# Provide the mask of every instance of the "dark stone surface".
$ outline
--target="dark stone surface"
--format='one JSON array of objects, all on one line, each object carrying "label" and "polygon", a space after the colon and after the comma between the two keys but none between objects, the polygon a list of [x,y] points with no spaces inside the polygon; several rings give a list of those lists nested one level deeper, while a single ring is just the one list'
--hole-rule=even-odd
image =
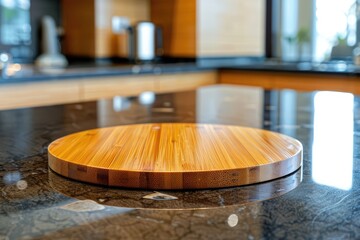
[{"label": "dark stone surface", "polygon": [[321,63],[311,62],[284,62],[273,60],[265,60],[261,58],[236,57],[234,58],[209,58],[189,60],[179,59],[166,59],[152,63],[135,64],[127,62],[119,63],[106,62],[101,63],[89,62],[77,62],[72,64],[68,67],[63,69],[39,69],[33,65],[22,65],[22,70],[17,72],[11,76],[7,76],[4,78],[0,78],[0,84],[32,82],[35,81],[55,81],[73,79],[85,79],[97,77],[118,76],[126,76],[148,74],[156,75],[165,74],[171,74],[191,72],[198,72],[218,69],[223,70],[257,71],[268,72],[282,72],[302,74],[337,75],[342,76],[360,76],[360,67],[356,66],[349,62],[339,61]]},{"label": "dark stone surface", "polygon": [[[260,88],[216,86],[202,88],[194,92],[156,95],[156,101],[145,105],[136,97],[111,99],[85,103],[36,108],[0,111],[0,239],[360,239],[360,229],[360,98],[347,93],[279,91],[265,91]],[[153,191],[109,188],[72,181],[54,173],[47,167],[47,147],[51,141],[68,134],[91,128],[147,122],[188,122],[221,123],[263,128],[283,133],[296,138],[302,142],[304,149],[304,166],[299,170],[283,178],[259,184],[235,188],[193,191],[160,191],[178,198],[175,200],[154,200],[142,198]],[[250,99],[248,94],[259,96]]]},{"label": "dark stone surface", "polygon": [[215,68],[211,66],[198,66],[195,62],[190,63],[186,62],[187,63],[174,63],[152,64],[132,64],[128,63],[114,64],[86,64],[84,65],[80,64],[72,65],[63,69],[40,69],[33,65],[22,65],[22,70],[11,76],[5,76],[5,78],[0,78],[0,84],[17,83],[44,81],[64,81],[70,79],[85,79],[98,77],[121,76],[125,76],[149,74],[156,75],[171,73],[171,74],[191,72],[198,72],[210,70],[214,70]]}]

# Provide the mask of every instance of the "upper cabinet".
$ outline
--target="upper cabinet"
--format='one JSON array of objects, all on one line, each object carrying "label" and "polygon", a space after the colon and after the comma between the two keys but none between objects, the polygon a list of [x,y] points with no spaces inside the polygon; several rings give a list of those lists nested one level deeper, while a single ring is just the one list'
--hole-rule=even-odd
[{"label": "upper cabinet", "polygon": [[266,0],[179,0],[151,0],[151,20],[163,28],[164,36],[164,53],[169,56],[184,57],[217,57],[240,56],[263,56],[265,52],[265,10]]},{"label": "upper cabinet", "polygon": [[105,58],[117,56],[123,57],[127,57],[127,36],[124,34],[114,34],[112,31],[112,16],[122,16],[128,18],[131,24],[140,21],[150,20],[150,11],[149,0],[66,0],[62,0],[62,17],[63,27],[65,32],[63,42],[63,53],[72,56],[92,57],[99,58]]},{"label": "upper cabinet", "polygon": [[197,0],[197,55],[206,57],[217,56],[237,56],[241,55],[252,56],[263,56],[265,52],[265,0]]},{"label": "upper cabinet", "polygon": [[163,29],[163,41],[164,55],[174,57],[217,57],[240,56],[263,56],[265,45],[265,0],[131,0],[62,0],[62,21],[65,32],[63,40],[63,53],[69,56],[80,56],[101,58],[116,57],[127,57],[128,50],[127,36],[126,32],[122,34],[116,34],[112,32],[112,16],[119,16],[128,18],[131,24],[140,21],[152,21]]},{"label": "upper cabinet", "polygon": [[162,28],[163,32],[163,42],[164,54],[168,56],[195,57],[197,49],[196,43],[197,39],[197,28],[196,24],[197,12],[196,0],[151,0],[151,20]]},{"label": "upper cabinet", "polygon": [[95,0],[79,0],[75,1],[69,0],[62,0],[62,23],[64,31],[64,37],[62,43],[62,53],[68,55],[75,56],[94,57],[96,53],[95,44],[96,41],[95,36]]}]

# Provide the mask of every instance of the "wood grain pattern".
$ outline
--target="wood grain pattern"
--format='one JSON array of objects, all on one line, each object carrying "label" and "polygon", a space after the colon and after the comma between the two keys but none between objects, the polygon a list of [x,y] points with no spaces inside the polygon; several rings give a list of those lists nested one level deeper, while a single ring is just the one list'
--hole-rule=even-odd
[{"label": "wood grain pattern", "polygon": [[211,57],[238,56],[242,55],[251,56],[263,56],[265,44],[265,0],[225,0],[221,1],[215,0],[151,0],[151,21],[163,27],[164,33],[164,51],[165,55],[187,57]]},{"label": "wood grain pattern", "polygon": [[96,100],[102,98],[107,98],[115,96],[134,96],[139,94],[145,91],[151,91],[156,92],[155,85],[155,79],[154,75],[145,75],[141,76],[115,77],[105,77],[101,79],[90,79],[82,81],[82,95],[81,99],[87,101],[92,100]]},{"label": "wood grain pattern", "polygon": [[155,79],[156,88],[156,92],[160,93],[173,92],[190,90],[194,90],[199,87],[204,86],[216,84],[218,80],[218,76],[217,72],[213,71],[207,71],[205,72],[195,73],[175,74],[163,76],[157,76]]},{"label": "wood grain pattern", "polygon": [[90,100],[94,100],[107,97],[120,96],[132,96],[137,95],[145,91],[151,91],[157,93],[175,92],[177,91],[194,90],[199,87],[202,86],[214,84],[217,82],[217,75],[215,71],[205,71],[207,72],[174,74],[150,75],[133,76],[125,77],[105,77],[101,79],[86,80],[82,82],[82,95],[81,99],[86,101]]},{"label": "wood grain pattern", "polygon": [[113,56],[127,57],[127,38],[126,34],[117,35],[112,32],[111,20],[113,16],[120,16],[127,17],[132,25],[138,21],[150,20],[150,9],[149,0],[78,0],[74,1],[68,0],[62,0],[62,21],[65,34],[63,41],[63,52],[68,55],[72,56],[93,57],[115,57]]},{"label": "wood grain pattern", "polygon": [[65,34],[62,43],[62,52],[67,55],[78,56],[90,57],[94,57],[96,52],[95,45],[96,41],[95,36],[95,9],[94,0],[79,0],[75,1],[71,0],[62,0],[61,2],[62,12],[62,25],[64,29]]},{"label": "wood grain pattern", "polygon": [[139,21],[150,21],[150,7],[149,0],[95,0],[95,10],[96,22],[95,26],[96,50],[96,57],[111,57],[115,56],[124,57],[128,57],[128,48],[127,33],[123,33],[119,35],[113,33],[111,24],[113,16],[120,16],[127,17],[132,25]]},{"label": "wood grain pattern", "polygon": [[300,142],[292,138],[277,133],[256,129],[222,125],[177,123],[160,123],[156,124],[141,124],[89,130],[69,135],[59,139],[50,144],[48,149],[49,163],[50,168],[61,175],[78,180],[92,183],[123,187],[153,189],[189,189],[212,188],[236,186],[266,181],[286,175],[298,169],[302,164],[302,146]]},{"label": "wood grain pattern", "polygon": [[170,56],[193,57],[197,56],[196,55],[196,0],[151,0],[151,21],[163,28],[164,50],[164,54]]},{"label": "wood grain pattern", "polygon": [[205,57],[224,56],[264,56],[265,50],[265,0],[224,0],[220,1],[216,0],[197,0],[197,56]]},{"label": "wood grain pattern", "polygon": [[70,82],[66,81],[33,82],[17,84],[4,84],[0,86],[0,110],[27,107],[41,106],[48,105],[59,104],[72,103],[80,101],[80,88],[78,79]]},{"label": "wood grain pattern", "polygon": [[189,90],[194,90],[201,86],[215,84],[217,81],[217,75],[216,71],[206,71],[202,72],[177,74],[143,75],[118,76],[112,77],[100,77],[84,79],[70,79],[58,81],[35,82],[31,82],[19,84],[3,84],[0,88],[0,110],[5,109],[40,106],[95,100],[117,96],[134,96],[146,91],[152,91],[156,93],[162,93]]},{"label": "wood grain pattern", "polygon": [[228,70],[221,70],[219,74],[219,79],[218,83],[234,84],[252,86],[260,86],[266,89],[292,89],[306,91],[314,91],[319,90],[348,92],[356,94],[360,94],[360,85],[359,78],[355,76],[348,76],[325,74],[288,73],[274,72]]}]

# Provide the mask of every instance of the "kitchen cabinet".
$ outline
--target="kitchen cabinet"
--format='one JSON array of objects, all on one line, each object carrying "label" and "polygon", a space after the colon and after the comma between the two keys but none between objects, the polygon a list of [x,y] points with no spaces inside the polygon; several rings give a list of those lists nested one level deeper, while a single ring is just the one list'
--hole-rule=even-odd
[{"label": "kitchen cabinet", "polygon": [[54,104],[76,102],[80,100],[80,82],[77,80],[70,80],[68,81],[55,81],[37,82],[33,82],[17,84],[2,84],[0,87],[0,109],[7,109],[27,107],[33,106],[50,105]]},{"label": "kitchen cabinet", "polygon": [[265,0],[225,0],[221,1],[215,0],[197,0],[197,43],[197,55],[202,57],[221,56],[263,56],[265,51]]},{"label": "kitchen cabinet", "polygon": [[95,44],[96,46],[95,29],[95,0],[80,0],[76,1],[66,0],[61,0],[62,14],[62,25],[64,30],[64,34],[62,44],[62,53],[67,55],[74,56],[92,57],[96,55],[96,51]]},{"label": "kitchen cabinet", "polygon": [[141,76],[117,77],[108,77],[101,79],[85,79],[81,84],[81,88],[82,90],[81,95],[81,99],[86,101],[91,100],[96,100],[102,98],[107,98],[119,95],[120,96],[127,96],[140,94],[141,92],[148,91],[156,92],[155,85],[155,77],[151,75],[146,76]]},{"label": "kitchen cabinet", "polygon": [[219,75],[219,83],[254,86],[259,86],[268,89],[293,89],[305,91],[314,91],[318,90],[352,92],[350,93],[360,94],[360,84],[358,76],[353,76],[330,74],[298,73],[291,73],[271,71],[256,71],[234,70],[220,70]]},{"label": "kitchen cabinet", "polygon": [[196,0],[151,0],[151,12],[150,17],[153,22],[161,27],[163,32],[163,41],[164,55],[179,57],[192,57],[196,56]]},{"label": "kitchen cabinet", "polygon": [[205,72],[201,73],[186,73],[180,74],[158,75],[136,76],[131,76],[123,78],[119,77],[112,77],[101,79],[91,79],[81,82],[82,93],[81,94],[81,99],[86,101],[91,100],[96,100],[101,98],[112,97],[117,95],[126,96],[131,96],[139,94],[146,91],[150,91],[158,93],[175,92],[188,90],[207,85],[214,84],[217,82],[217,74],[214,72]]},{"label": "kitchen cabinet", "polygon": [[169,75],[166,77],[160,77],[156,78],[156,92],[162,93],[183,91],[191,89],[196,89],[197,87],[209,85],[216,84],[218,80],[218,74],[214,71],[209,71],[211,72],[197,73],[177,75]]},{"label": "kitchen cabinet", "polygon": [[125,34],[115,35],[112,31],[112,16],[122,16],[128,18],[131,24],[140,21],[149,20],[149,0],[84,0],[62,0],[62,22],[64,30],[63,45],[62,52],[69,56],[76,56],[96,58],[126,57],[127,53],[126,47],[127,39]]},{"label": "kitchen cabinet", "polygon": [[213,0],[151,0],[151,20],[163,28],[164,36],[164,54],[169,56],[184,57],[221,57],[244,56],[263,56],[265,44],[265,0],[225,0],[221,1]]},{"label": "kitchen cabinet", "polygon": [[164,55],[175,57],[221,57],[244,56],[263,56],[265,44],[265,0],[225,0],[221,1],[213,0],[135,0],[131,1],[123,0],[82,0],[76,1],[62,0],[62,22],[64,30],[63,45],[62,51],[65,55],[72,56],[103,58],[116,57],[127,57],[127,34],[116,34],[112,32],[111,20],[113,16],[120,16],[127,17],[132,25],[138,21],[152,21],[163,28],[163,39]]},{"label": "kitchen cabinet", "polygon": [[137,95],[145,91],[151,91],[157,93],[175,92],[195,89],[198,87],[217,83],[217,71],[203,71],[205,72],[173,74],[149,75],[118,76],[110,77],[98,77],[83,79],[67,79],[42,82],[31,82],[19,84],[2,84],[0,87],[0,109],[6,109],[47,105],[60,104],[93,100],[97,100],[103,98],[110,98],[116,96],[130,96]]}]

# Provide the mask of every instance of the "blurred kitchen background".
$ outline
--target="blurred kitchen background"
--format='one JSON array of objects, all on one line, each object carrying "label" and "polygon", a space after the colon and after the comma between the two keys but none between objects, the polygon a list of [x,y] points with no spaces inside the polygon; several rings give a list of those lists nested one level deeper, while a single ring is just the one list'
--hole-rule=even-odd
[{"label": "blurred kitchen background", "polygon": [[265,57],[285,61],[317,61],[342,60],[353,61],[354,49],[359,41],[358,21],[360,12],[359,3],[355,0],[216,0],[50,0],[0,0],[0,52],[9,52],[14,61],[32,63],[42,52],[41,41],[41,21],[44,16],[50,16],[54,19],[61,53],[71,60],[98,60],[119,61],[129,59],[129,31],[126,25],[133,26],[140,21],[150,21],[161,29],[161,50],[155,53],[163,59],[179,58],[188,60],[202,58]]}]

